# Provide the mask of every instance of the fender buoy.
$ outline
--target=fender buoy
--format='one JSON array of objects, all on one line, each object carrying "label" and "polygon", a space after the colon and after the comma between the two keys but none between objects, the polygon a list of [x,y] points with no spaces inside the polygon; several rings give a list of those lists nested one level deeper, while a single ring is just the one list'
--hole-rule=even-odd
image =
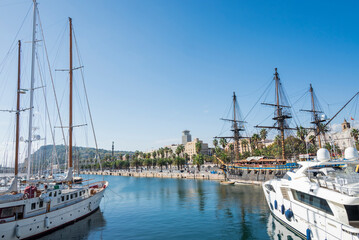
[{"label": "fender buoy", "polygon": [[278,204],[276,199],[274,202],[274,208],[277,209],[278,209]]},{"label": "fender buoy", "polygon": [[16,225],[15,229],[15,233],[17,238],[20,238],[20,226],[18,225]]},{"label": "fender buoy", "polygon": [[284,214],[285,212],[285,208],[283,204],[281,206],[281,213]]},{"label": "fender buoy", "polygon": [[47,217],[45,217],[44,222],[46,228],[49,228],[49,224],[50,226],[49,222],[49,218]]},{"label": "fender buoy", "polygon": [[311,230],[308,228],[306,231],[306,238],[307,240],[311,240]]},{"label": "fender buoy", "polygon": [[292,216],[293,218],[293,213],[291,209],[289,209],[285,211],[285,216],[289,222],[290,221],[291,221]]}]

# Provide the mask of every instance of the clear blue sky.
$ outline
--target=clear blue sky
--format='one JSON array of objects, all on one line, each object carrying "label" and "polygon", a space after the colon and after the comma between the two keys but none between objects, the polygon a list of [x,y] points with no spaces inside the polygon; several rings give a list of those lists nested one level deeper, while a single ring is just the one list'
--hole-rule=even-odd
[{"label": "clear blue sky", "polygon": [[[359,3],[355,1],[275,1],[148,0],[109,0],[105,1],[79,0],[42,0],[38,6],[54,68],[65,68],[66,48],[56,56],[55,44],[67,46],[67,37],[57,39],[65,30],[68,16],[72,17],[84,65],[87,85],[100,147],[110,149],[113,140],[117,150],[149,150],[171,143],[179,143],[182,130],[189,129],[193,136],[211,143],[213,138],[221,132],[223,124],[218,118],[225,117],[231,102],[232,91],[236,91],[243,116],[248,113],[272,78],[276,66],[292,103],[296,101],[312,83],[327,115],[332,116],[359,88],[359,16]],[[0,0],[0,60],[6,54],[31,4],[31,0]],[[247,118],[249,134],[256,132],[252,127],[268,116],[268,110],[258,105]],[[22,41],[30,41],[31,18],[27,17],[28,24],[24,25]],[[353,105],[348,108],[334,123],[340,123],[345,116],[359,118],[358,113],[352,113]],[[6,108],[14,102],[7,103],[2,96],[1,108]],[[298,113],[303,125],[310,118]],[[303,102],[297,109],[305,107]],[[9,80],[0,79],[2,84]]]}]

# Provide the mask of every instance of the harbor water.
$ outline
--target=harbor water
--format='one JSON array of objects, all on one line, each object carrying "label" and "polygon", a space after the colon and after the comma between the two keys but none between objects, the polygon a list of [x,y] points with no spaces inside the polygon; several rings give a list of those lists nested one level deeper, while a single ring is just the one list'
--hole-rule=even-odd
[{"label": "harbor water", "polygon": [[98,211],[86,218],[41,238],[44,239],[182,239],[299,239],[271,216],[263,195],[261,186],[247,185],[238,185],[226,186],[214,181],[178,179],[144,178],[113,176],[83,176],[87,178],[102,180],[102,178],[110,182]]}]

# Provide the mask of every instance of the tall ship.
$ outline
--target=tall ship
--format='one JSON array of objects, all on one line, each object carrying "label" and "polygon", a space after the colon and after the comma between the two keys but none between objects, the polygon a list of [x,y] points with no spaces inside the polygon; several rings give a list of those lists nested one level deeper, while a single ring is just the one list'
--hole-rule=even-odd
[{"label": "tall ship", "polygon": [[[226,175],[227,179],[233,182],[258,183],[274,178],[283,176],[287,171],[292,170],[298,167],[296,163],[288,161],[285,157],[285,144],[284,142],[286,130],[296,130],[296,128],[291,128],[288,123],[288,119],[292,118],[289,108],[290,108],[282,87],[277,69],[276,67],[273,79],[275,83],[275,103],[261,103],[264,105],[275,107],[274,115],[273,119],[276,123],[272,126],[254,126],[258,128],[271,129],[277,129],[280,133],[281,158],[270,158],[255,156],[240,160],[239,158],[240,147],[242,151],[247,148],[251,140],[249,137],[242,136],[241,132],[245,131],[244,122],[239,113],[239,108],[235,92],[233,95],[233,119],[221,119],[223,120],[231,122],[231,131],[233,132],[233,136],[219,137],[214,137],[220,139],[229,139],[233,140],[235,156],[234,161],[227,163],[218,157],[218,159],[222,164],[222,168]],[[243,139],[246,144],[240,143],[240,139]]]},{"label": "tall ship", "polygon": [[14,177],[10,185],[7,189],[0,192],[0,239],[25,239],[38,237],[74,222],[89,215],[97,210],[104,195],[105,190],[108,185],[108,181],[101,181],[82,185],[75,183],[73,174],[72,147],[73,124],[72,120],[73,116],[72,105],[73,65],[72,52],[72,21],[69,17],[70,39],[70,49],[69,53],[70,57],[69,72],[69,115],[68,136],[69,140],[68,149],[68,157],[67,172],[65,176],[31,180],[30,175],[32,131],[33,102],[34,80],[34,69],[36,34],[35,28],[37,19],[36,15],[38,13],[36,0],[34,0],[33,11],[32,65],[31,70],[30,109],[29,131],[27,169],[28,174],[26,181],[20,181],[19,170],[19,143],[20,115],[21,111],[20,104],[20,95],[23,91],[20,86],[21,58],[21,43],[19,40],[18,49],[18,64],[17,99],[16,120],[16,141],[14,165],[15,167]]}]

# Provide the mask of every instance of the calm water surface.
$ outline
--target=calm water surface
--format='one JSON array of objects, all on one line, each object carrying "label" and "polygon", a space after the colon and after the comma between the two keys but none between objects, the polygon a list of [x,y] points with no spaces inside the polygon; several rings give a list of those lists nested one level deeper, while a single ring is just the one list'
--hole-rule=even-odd
[{"label": "calm water surface", "polygon": [[[260,186],[245,185],[225,186],[213,181],[170,179],[125,177],[115,176],[104,176],[105,180],[109,181],[109,186],[101,203],[100,210],[88,217],[76,223],[40,239],[187,239],[287,239],[276,235],[275,230],[282,226],[271,217]],[[101,180],[103,176],[89,176]]]}]

